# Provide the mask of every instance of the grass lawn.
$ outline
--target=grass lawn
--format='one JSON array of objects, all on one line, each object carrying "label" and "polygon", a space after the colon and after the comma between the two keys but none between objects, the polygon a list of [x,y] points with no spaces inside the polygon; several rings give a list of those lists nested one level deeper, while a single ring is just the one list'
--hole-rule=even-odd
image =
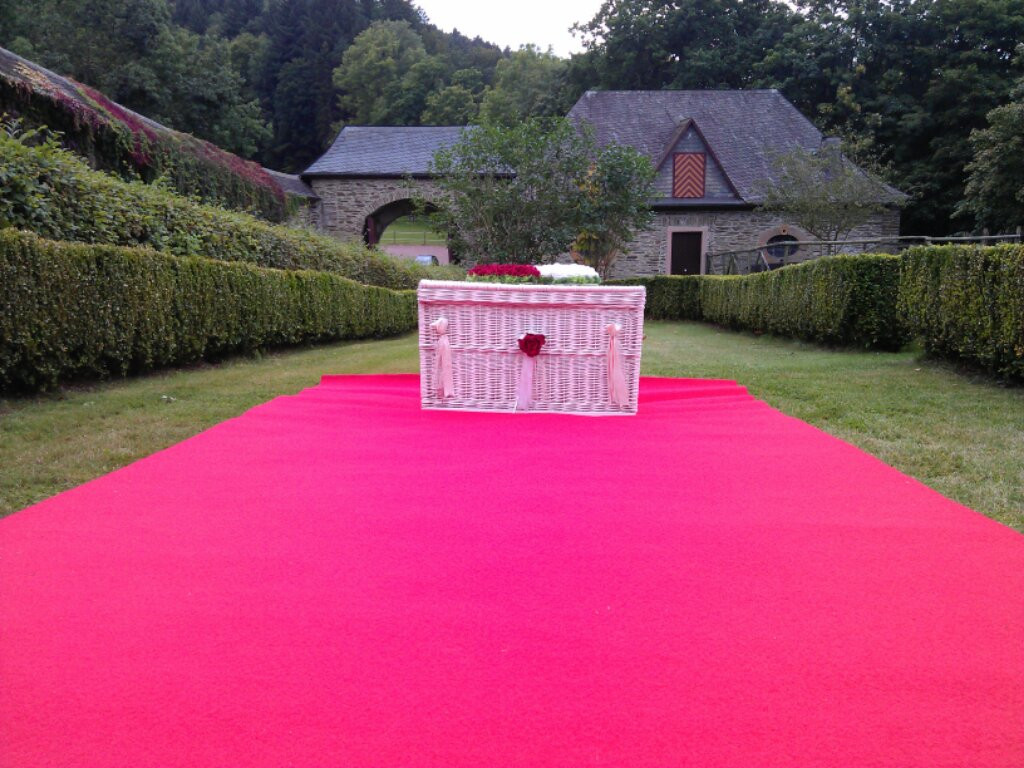
[{"label": "grass lawn", "polygon": [[[1001,522],[1024,532],[1024,388],[1005,388],[985,379],[961,375],[942,364],[921,360],[913,351],[898,354],[827,350],[798,342],[735,333],[696,323],[648,323],[643,370],[650,375],[729,378],[746,385],[756,397],[860,447],[945,494]],[[281,353],[68,390],[55,395],[0,401],[0,515],[7,514],[172,444],[273,397],[316,384],[321,373],[413,372],[419,368],[414,334],[397,339],[343,344]],[[765,460],[785,461],[782,455]]]},{"label": "grass lawn", "polygon": [[443,246],[447,244],[447,240],[445,236],[432,230],[425,222],[419,221],[412,217],[407,216],[396,220],[385,229],[380,238],[380,243],[387,244],[434,245],[439,245]]}]

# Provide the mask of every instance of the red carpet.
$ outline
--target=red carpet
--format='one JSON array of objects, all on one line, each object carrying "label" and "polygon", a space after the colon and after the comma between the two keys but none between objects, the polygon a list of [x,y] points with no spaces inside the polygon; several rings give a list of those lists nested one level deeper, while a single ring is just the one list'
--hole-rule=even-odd
[{"label": "red carpet", "polygon": [[934,493],[863,453],[755,400],[731,382],[644,379],[637,418],[420,412],[415,376],[330,378],[297,396],[280,398],[138,463],[0,521],[0,763],[4,766],[445,766],[1015,766],[1024,766],[1024,537]]}]

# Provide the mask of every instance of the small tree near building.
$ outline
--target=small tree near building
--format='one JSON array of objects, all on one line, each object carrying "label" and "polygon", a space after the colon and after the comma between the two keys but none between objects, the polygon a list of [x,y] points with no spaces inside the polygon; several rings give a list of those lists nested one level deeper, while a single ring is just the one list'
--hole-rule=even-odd
[{"label": "small tree near building", "polygon": [[839,242],[846,240],[854,229],[885,210],[886,205],[901,204],[901,199],[883,184],[848,161],[836,140],[826,140],[817,151],[798,149],[774,158],[774,181],[765,183],[762,190],[762,208],[782,214],[793,223],[824,241]]},{"label": "small tree near building", "polygon": [[431,168],[448,202],[431,216],[436,230],[448,232],[450,248],[461,259],[474,262],[549,263],[570,250],[584,232],[595,242],[618,247],[651,220],[648,205],[653,171],[649,160],[630,148],[610,146],[599,149],[589,131],[581,131],[565,118],[532,119],[509,125],[485,124],[468,128],[458,143],[435,154]]},{"label": "small tree near building", "polygon": [[[636,232],[647,227],[654,217],[648,203],[655,171],[648,159],[630,148],[612,144],[598,150],[582,189],[581,201],[583,226],[573,245],[572,254],[576,261],[593,267],[603,279],[607,278],[620,253]],[[627,188],[632,194],[622,194]]]}]

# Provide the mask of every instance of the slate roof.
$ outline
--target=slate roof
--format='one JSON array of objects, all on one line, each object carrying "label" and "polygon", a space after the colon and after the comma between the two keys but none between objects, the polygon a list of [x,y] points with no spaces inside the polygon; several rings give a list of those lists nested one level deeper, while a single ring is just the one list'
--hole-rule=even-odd
[{"label": "slate roof", "polygon": [[[761,190],[764,184],[775,180],[773,158],[797,149],[816,150],[821,146],[823,137],[820,131],[777,90],[757,90],[686,91],[678,90],[648,91],[587,91],[569,111],[569,118],[578,123],[584,121],[591,123],[599,144],[614,142],[631,146],[649,157],[654,165],[660,162],[683,121],[691,120],[696,123],[740,197],[749,204],[759,202],[763,196]],[[886,187],[887,203],[901,196],[898,191]]]},{"label": "slate roof", "polygon": [[318,197],[310,186],[297,175],[288,174],[270,169],[265,169],[270,176],[286,194],[293,195],[299,197],[318,199]]},{"label": "slate roof", "polygon": [[[571,120],[590,123],[600,144],[614,142],[630,146],[647,155],[656,166],[662,161],[685,125],[693,121],[739,198],[692,201],[669,199],[651,201],[655,206],[748,205],[761,202],[763,186],[775,180],[774,158],[796,149],[817,150],[824,140],[820,131],[777,90],[672,91],[587,91],[568,112]],[[428,176],[431,158],[438,149],[453,145],[467,128],[460,126],[436,127],[344,126],[329,150],[301,174],[302,178],[321,176],[356,176],[379,177]],[[883,202],[894,202],[904,195],[891,187],[885,187]]]},{"label": "slate roof", "polygon": [[319,176],[380,176],[401,177],[407,175],[428,175],[431,160],[437,150],[454,144],[466,128],[462,126],[425,127],[367,126],[345,126],[327,152],[302,173],[302,177]]}]

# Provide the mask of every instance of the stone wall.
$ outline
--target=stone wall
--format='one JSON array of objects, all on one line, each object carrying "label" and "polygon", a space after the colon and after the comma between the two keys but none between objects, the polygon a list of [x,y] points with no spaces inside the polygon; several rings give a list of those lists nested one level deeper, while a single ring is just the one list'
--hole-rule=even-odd
[{"label": "stone wall", "polygon": [[320,231],[320,223],[322,206],[321,201],[314,198],[307,198],[299,201],[297,207],[284,222],[287,226],[296,228]]},{"label": "stone wall", "polygon": [[[703,247],[705,254],[758,248],[774,235],[789,234],[801,240],[816,239],[791,224],[778,214],[757,210],[730,210],[657,212],[652,226],[636,237],[614,266],[612,277],[663,274],[668,272],[669,231],[690,229],[704,232]],[[305,212],[301,225],[309,226],[342,240],[361,239],[366,218],[386,205],[420,195],[429,200],[438,200],[442,194],[436,184],[429,179],[313,178],[309,182],[321,201]],[[850,239],[895,237],[899,229],[899,212],[893,209],[877,216],[851,234]],[[796,259],[812,255],[797,252]]]},{"label": "stone wall", "polygon": [[[705,254],[758,248],[766,243],[768,238],[778,234],[790,234],[800,240],[817,239],[788,222],[779,214],[758,210],[725,210],[719,211],[656,212],[652,226],[637,236],[619,258],[613,268],[612,278],[668,273],[668,247],[670,231],[694,230],[704,232],[703,247]],[[848,239],[884,238],[897,236],[899,232],[899,210],[893,210],[874,216],[870,221],[854,230]],[[794,260],[801,260],[799,251]]]},{"label": "stone wall", "polygon": [[391,203],[412,198],[419,195],[429,200],[437,199],[440,193],[432,180],[421,179],[313,178],[309,182],[321,201],[321,206],[319,227],[323,232],[343,240],[361,238],[366,218],[382,207]]}]

